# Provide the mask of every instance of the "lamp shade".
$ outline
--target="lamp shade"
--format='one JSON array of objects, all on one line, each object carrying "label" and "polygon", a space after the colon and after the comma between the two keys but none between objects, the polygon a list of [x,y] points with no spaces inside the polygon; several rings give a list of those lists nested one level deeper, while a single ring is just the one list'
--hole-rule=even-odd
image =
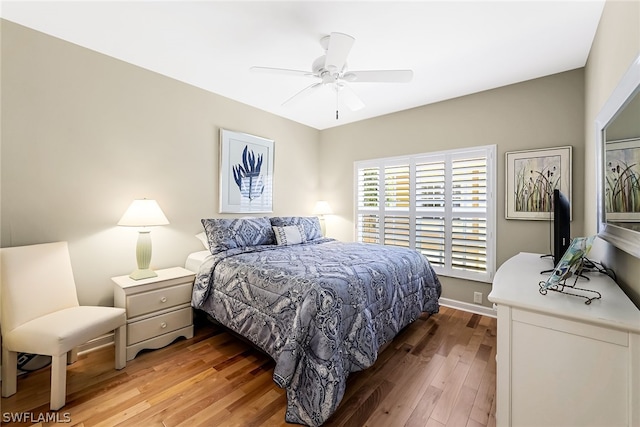
[{"label": "lamp shade", "polygon": [[118,223],[121,226],[135,226],[137,227],[166,225],[170,223],[155,200],[147,199],[137,199],[132,202]]},{"label": "lamp shade", "polygon": [[315,206],[313,210],[313,214],[318,215],[323,215],[332,214],[332,210],[328,202],[323,200],[319,201],[317,201]]}]

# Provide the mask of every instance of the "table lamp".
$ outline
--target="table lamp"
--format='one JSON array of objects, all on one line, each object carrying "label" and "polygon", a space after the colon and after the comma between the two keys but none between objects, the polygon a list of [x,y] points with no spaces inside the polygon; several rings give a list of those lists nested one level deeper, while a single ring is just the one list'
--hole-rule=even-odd
[{"label": "table lamp", "polygon": [[316,204],[313,210],[313,214],[318,215],[320,223],[323,236],[325,236],[326,230],[325,220],[324,216],[333,213],[331,208],[328,202],[323,200],[321,200],[316,202]]},{"label": "table lamp", "polygon": [[147,227],[170,224],[168,220],[155,200],[145,199],[137,199],[132,202],[118,223],[119,226],[125,226],[140,227],[136,248],[137,270],[131,273],[129,277],[135,280],[156,277],[157,275],[154,271],[149,268],[151,258],[152,250],[150,231]]}]

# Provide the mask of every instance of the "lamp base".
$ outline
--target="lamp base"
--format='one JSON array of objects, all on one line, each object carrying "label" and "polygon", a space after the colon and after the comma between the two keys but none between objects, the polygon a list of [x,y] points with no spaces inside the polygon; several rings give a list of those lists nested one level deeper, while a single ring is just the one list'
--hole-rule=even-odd
[{"label": "lamp base", "polygon": [[139,280],[148,278],[157,277],[157,273],[150,269],[137,269],[129,275],[130,278],[134,280]]},{"label": "lamp base", "polygon": [[157,277],[157,274],[149,268],[152,252],[151,239],[149,230],[140,229],[136,249],[137,268],[129,277],[134,280],[139,280],[148,278]]},{"label": "lamp base", "polygon": [[319,221],[321,228],[322,237],[326,237],[326,225],[324,215],[319,215]]}]

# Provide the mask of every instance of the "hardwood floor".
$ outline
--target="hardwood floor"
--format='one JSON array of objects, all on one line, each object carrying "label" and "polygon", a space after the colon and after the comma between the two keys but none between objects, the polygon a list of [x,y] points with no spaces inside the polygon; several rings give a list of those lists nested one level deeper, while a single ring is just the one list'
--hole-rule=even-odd
[{"label": "hardwood floor", "polygon": [[[181,339],[163,349],[142,352],[121,371],[113,370],[114,351],[112,345],[81,356],[75,364],[68,366],[67,381],[67,404],[56,414],[49,411],[49,368],[21,376],[18,381],[18,393],[2,400],[2,425],[32,425],[32,422],[11,422],[10,416],[27,416],[38,425],[54,425],[56,421],[72,426],[276,426],[287,425],[284,420],[286,401],[284,390],[278,388],[272,381],[274,362],[253,347],[208,322],[197,322],[195,338],[188,340]],[[425,315],[409,326],[382,352],[373,367],[350,375],[346,393],[338,409],[325,426],[422,426],[426,427],[459,426],[495,426],[496,342],[496,319],[442,307],[439,313],[430,317]]]}]

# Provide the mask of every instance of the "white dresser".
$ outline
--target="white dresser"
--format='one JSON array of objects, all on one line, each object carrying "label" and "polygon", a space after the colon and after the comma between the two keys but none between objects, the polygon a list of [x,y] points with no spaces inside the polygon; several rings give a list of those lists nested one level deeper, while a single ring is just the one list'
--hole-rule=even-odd
[{"label": "white dresser", "polygon": [[195,273],[179,267],[156,271],[157,277],[139,280],[134,280],[126,276],[112,277],[114,284],[114,306],[126,308],[127,320],[127,345],[126,349],[127,361],[132,360],[141,349],[155,349],[168,345],[178,337],[193,338],[193,315],[191,305],[192,288],[195,277]]},{"label": "white dresser", "polygon": [[599,273],[587,273],[590,280],[580,279],[576,286],[599,291],[603,297],[586,305],[585,299],[555,292],[540,295],[538,283],[545,280],[550,274],[541,275],[539,271],[551,269],[551,260],[541,259],[539,254],[520,253],[503,264],[496,273],[489,300],[497,305],[498,314],[497,337],[497,396],[496,417],[498,426],[566,427],[571,426],[640,426],[640,312],[610,277]]}]

